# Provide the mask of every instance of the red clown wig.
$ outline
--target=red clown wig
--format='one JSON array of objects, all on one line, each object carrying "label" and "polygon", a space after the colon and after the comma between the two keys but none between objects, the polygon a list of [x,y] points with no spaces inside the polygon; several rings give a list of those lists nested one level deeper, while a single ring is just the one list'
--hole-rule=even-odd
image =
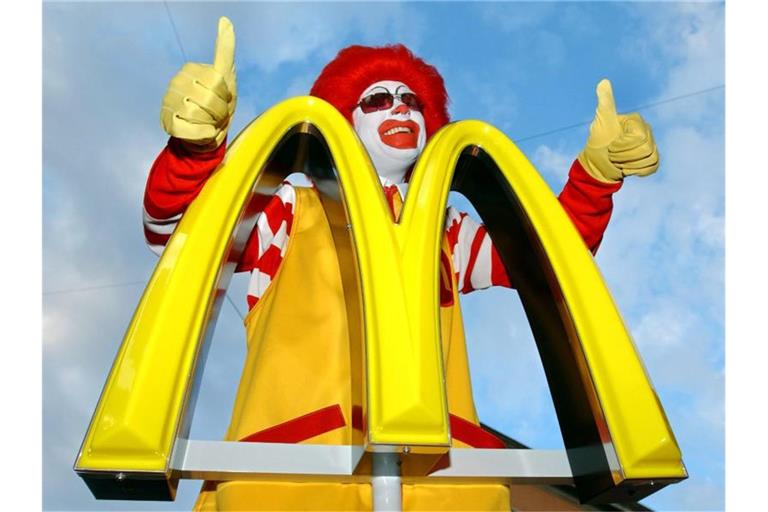
[{"label": "red clown wig", "polygon": [[380,47],[369,47],[354,45],[341,50],[335,58],[324,67],[309,93],[334,105],[352,124],[352,113],[365,89],[375,82],[387,80],[404,82],[418,96],[423,105],[422,113],[425,121],[427,139],[450,120],[447,110],[448,99],[443,80],[436,69],[419,58],[415,57],[409,49],[402,45],[396,45]]}]

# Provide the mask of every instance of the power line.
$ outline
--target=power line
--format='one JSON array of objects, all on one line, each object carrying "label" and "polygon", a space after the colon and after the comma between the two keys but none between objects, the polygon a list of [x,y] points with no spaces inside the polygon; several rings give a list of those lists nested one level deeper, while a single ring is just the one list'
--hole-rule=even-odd
[{"label": "power line", "polygon": [[168,17],[170,23],[178,45],[181,52],[183,58],[183,62],[188,62],[189,58],[188,60],[186,53],[182,44],[181,39],[179,34],[170,9],[166,1],[164,0],[163,3],[165,7]]},{"label": "power line", "polygon": [[[685,94],[661,100],[625,110],[628,112],[632,112],[649,109],[661,105],[666,104],[717,90],[724,89],[725,84],[719,85]],[[517,143],[553,134],[588,125],[592,122],[592,119],[560,127],[535,134],[519,138],[512,138]]]},{"label": "power line", "polygon": [[110,288],[114,288],[135,285],[142,285],[147,283],[146,279],[141,281],[134,281],[122,283],[118,283],[99,285],[90,286],[78,288],[67,289],[43,292],[43,296],[60,294],[64,294],[97,290]]},{"label": "power line", "polygon": [[234,301],[232,299],[227,292],[225,295],[226,298],[234,309],[240,318],[244,321],[244,315],[236,305]]},{"label": "power line", "polygon": [[697,91],[669,98],[655,102],[633,108],[628,111],[642,110],[664,104],[679,100],[725,88],[725,84],[719,85]]},{"label": "power line", "polygon": [[[146,285],[148,280],[138,280],[140,281],[135,281],[120,283],[116,283],[90,286],[78,288],[51,291],[43,292],[42,296],[92,291],[113,288],[131,286]],[[232,299],[228,293],[224,295],[228,301],[242,320],[244,320],[244,315]]]}]

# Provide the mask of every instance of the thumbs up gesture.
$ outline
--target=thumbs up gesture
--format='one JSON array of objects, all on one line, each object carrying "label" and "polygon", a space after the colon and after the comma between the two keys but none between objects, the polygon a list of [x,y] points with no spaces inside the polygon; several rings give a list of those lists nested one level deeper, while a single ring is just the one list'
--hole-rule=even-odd
[{"label": "thumbs up gesture", "polygon": [[225,17],[220,17],[213,64],[186,63],[171,80],[163,99],[160,118],[163,129],[170,135],[182,140],[189,149],[196,151],[209,151],[217,148],[225,138],[236,104],[236,80],[234,64],[235,37],[232,23]]},{"label": "thumbs up gesture", "polygon": [[655,172],[659,165],[659,155],[650,127],[638,113],[625,114],[617,114],[610,81],[603,79],[598,84],[596,90],[598,101],[595,117],[591,124],[587,143],[577,158],[587,173],[600,182],[615,183],[630,175],[646,176]]}]

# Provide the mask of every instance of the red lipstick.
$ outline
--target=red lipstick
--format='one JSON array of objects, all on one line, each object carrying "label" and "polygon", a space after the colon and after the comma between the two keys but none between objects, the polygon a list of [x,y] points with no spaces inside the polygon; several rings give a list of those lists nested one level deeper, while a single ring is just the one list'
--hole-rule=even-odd
[{"label": "red lipstick", "polygon": [[410,120],[402,121],[389,119],[385,121],[379,126],[378,131],[381,139],[386,145],[400,149],[412,149],[417,147],[419,132],[419,127],[417,123]]}]

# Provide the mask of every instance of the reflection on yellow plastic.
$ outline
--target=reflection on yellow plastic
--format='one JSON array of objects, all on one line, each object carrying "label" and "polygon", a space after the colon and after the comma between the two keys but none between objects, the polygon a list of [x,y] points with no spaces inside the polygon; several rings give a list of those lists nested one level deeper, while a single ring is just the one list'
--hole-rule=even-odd
[{"label": "reflection on yellow plastic", "polygon": [[[610,441],[614,446],[624,479],[686,478],[679,448],[628,332],[590,254],[586,251],[582,240],[552,192],[525,157],[505,135],[490,125],[477,121],[463,121],[451,125],[438,132],[424,151],[414,172],[403,216],[404,223],[419,215],[423,209],[443,209],[450,179],[445,170],[454,168],[461,151],[469,146],[480,146],[496,164],[515,193],[539,239],[553,269],[578,335],[605,419]],[[431,226],[421,226],[425,231]]]},{"label": "reflection on yellow plastic", "polygon": [[169,458],[180,429],[197,354],[203,341],[234,231],[260,171],[283,136],[296,125],[310,122],[324,138],[338,173],[353,234],[364,304],[368,440],[374,450],[377,445],[411,446],[413,450],[447,449],[450,441],[439,334],[438,263],[445,208],[455,163],[466,146],[479,146],[495,161],[529,218],[550,261],[576,329],[624,478],[680,478],[685,476],[678,447],[626,329],[589,253],[553,194],[515,145],[497,129],[475,120],[448,125],[432,138],[414,170],[400,223],[394,225],[378,179],[361,144],[344,118],[330,105],[316,98],[302,97],[283,102],[256,119],[231,145],[224,162],[186,213],[159,262],[133,318],[100,399],[76,465],[78,471],[156,472],[169,476]]},{"label": "reflection on yellow plastic", "polygon": [[236,225],[261,168],[283,136],[295,125],[309,122],[323,134],[338,171],[355,236],[364,299],[368,363],[368,423],[371,428],[370,442],[447,446],[449,442],[446,399],[444,395],[437,314],[437,260],[440,225],[433,226],[425,244],[402,255],[406,236],[414,230],[394,228],[378,179],[361,144],[346,121],[332,106],[316,98],[304,97],[284,101],[255,120],[230,147],[225,160],[186,213],[170,241],[142,297],[109,376],[76,463],[77,471],[111,471],[166,472],[191,384],[193,366],[216,296],[218,278]]}]

